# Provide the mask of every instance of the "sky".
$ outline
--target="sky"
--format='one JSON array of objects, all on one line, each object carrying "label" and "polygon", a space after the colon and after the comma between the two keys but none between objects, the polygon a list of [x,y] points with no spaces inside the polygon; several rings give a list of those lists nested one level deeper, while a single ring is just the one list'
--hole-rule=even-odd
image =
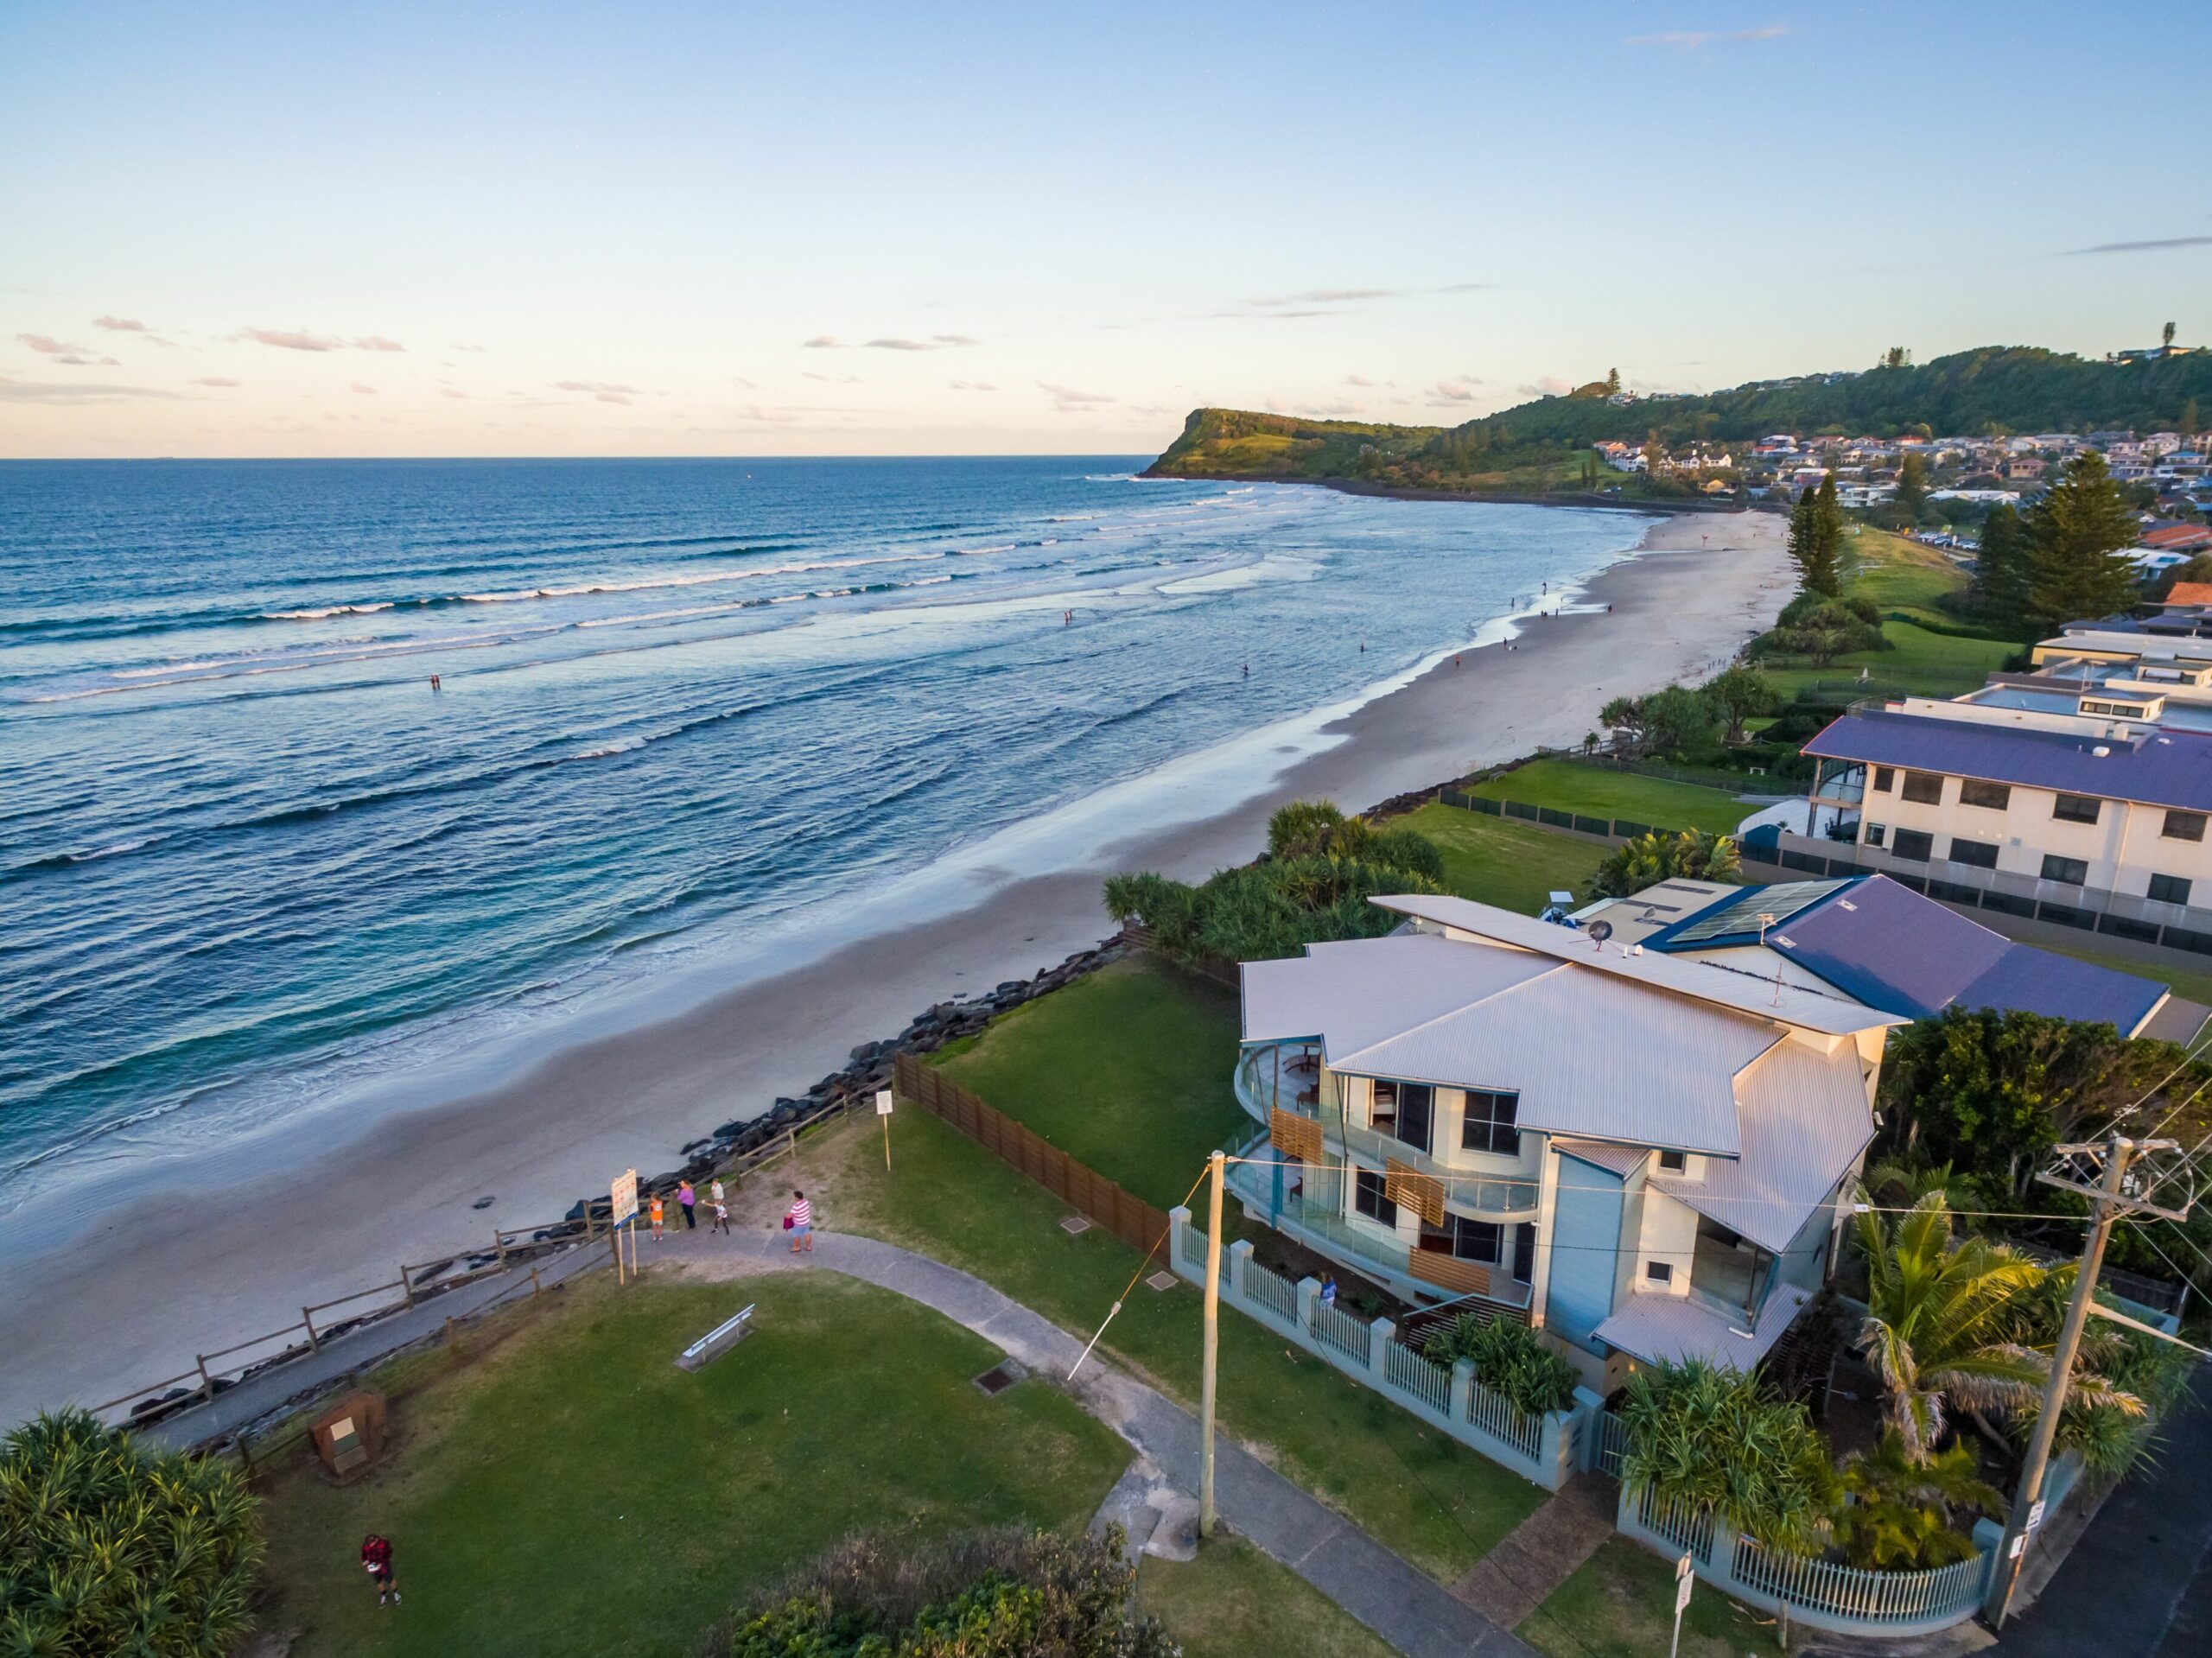
[{"label": "sky", "polygon": [[2192,164],[2172,81],[2145,43],[2171,34],[2171,5],[1944,4],[1205,5],[531,4],[94,5],[12,0],[0,7],[0,457],[1092,453],[1156,451],[1201,404],[1447,424],[1618,370],[1631,389],[1695,391],[1789,373],[1863,366],[1900,343],[1922,359],[1982,344],[2031,344],[2084,353],[2212,335],[2212,181]]}]

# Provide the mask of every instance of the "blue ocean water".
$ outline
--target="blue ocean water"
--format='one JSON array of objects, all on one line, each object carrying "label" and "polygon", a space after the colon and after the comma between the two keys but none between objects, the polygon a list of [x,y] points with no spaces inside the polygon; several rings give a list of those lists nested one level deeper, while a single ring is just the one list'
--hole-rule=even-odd
[{"label": "blue ocean water", "polygon": [[404,1037],[467,1041],[472,1018],[549,1005],[652,966],[670,943],[865,890],[963,842],[1263,724],[1340,700],[1474,632],[1518,596],[1592,572],[1636,542],[1642,523],[1618,513],[1379,501],[1310,488],[1135,480],[1128,459],[12,464],[0,469],[0,1206],[65,1172],[191,1136],[230,1134],[305,1108]]}]

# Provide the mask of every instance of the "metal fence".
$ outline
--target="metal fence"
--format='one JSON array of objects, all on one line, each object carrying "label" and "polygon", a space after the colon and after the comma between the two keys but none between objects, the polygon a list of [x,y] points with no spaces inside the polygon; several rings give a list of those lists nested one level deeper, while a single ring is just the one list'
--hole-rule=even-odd
[{"label": "metal fence", "polygon": [[1625,818],[1599,818],[1510,799],[1489,797],[1448,789],[1439,791],[1437,798],[1443,804],[1485,815],[1534,822],[1542,825],[1608,839],[1633,839],[1654,833],[1668,837],[1685,831],[1669,827],[1656,826]]},{"label": "metal fence", "polygon": [[1987,1585],[1988,1560],[1982,1553],[1948,1566],[1920,1571],[1874,1571],[1766,1550],[1752,1538],[1738,1534],[1735,1540],[1730,1572],[1740,1585],[1795,1607],[1870,1626],[1961,1621],[1980,1607]]}]

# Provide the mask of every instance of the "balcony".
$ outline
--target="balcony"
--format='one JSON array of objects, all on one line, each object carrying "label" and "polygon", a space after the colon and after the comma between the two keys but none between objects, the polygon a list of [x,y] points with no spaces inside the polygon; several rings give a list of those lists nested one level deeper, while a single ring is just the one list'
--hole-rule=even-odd
[{"label": "balcony", "polygon": [[1858,805],[1862,802],[1866,790],[1866,768],[1863,764],[1839,759],[1821,759],[1808,795],[1813,800],[1842,805]]},{"label": "balcony", "polygon": [[1523,1315],[1530,1302],[1529,1286],[1513,1280],[1504,1262],[1493,1267],[1413,1248],[1375,1229],[1354,1223],[1349,1217],[1349,1176],[1342,1163],[1316,1166],[1274,1158],[1264,1135],[1236,1153],[1227,1171],[1229,1191],[1252,1215],[1279,1232],[1372,1280],[1402,1299],[1456,1298],[1471,1294]]}]

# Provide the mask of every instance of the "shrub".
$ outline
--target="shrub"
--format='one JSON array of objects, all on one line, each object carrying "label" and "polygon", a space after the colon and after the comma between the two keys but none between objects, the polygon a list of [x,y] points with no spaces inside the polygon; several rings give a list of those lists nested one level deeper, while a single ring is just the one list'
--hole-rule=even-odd
[{"label": "shrub", "polygon": [[248,1604],[263,1548],[257,1504],[233,1467],[176,1452],[156,1452],[81,1411],[69,1411],[18,1426],[0,1446],[0,1647],[11,1653],[59,1655],[143,1653],[209,1658],[232,1651],[251,1624]]},{"label": "shrub", "polygon": [[1489,1390],[1507,1398],[1524,1413],[1534,1415],[1569,1407],[1580,1376],[1571,1363],[1545,1346],[1533,1330],[1517,1321],[1498,1318],[1485,1321],[1466,1314],[1433,1332],[1422,1349],[1425,1357],[1446,1365],[1463,1356],[1472,1362],[1477,1379]]},{"label": "shrub", "polygon": [[1894,1429],[1886,1432],[1876,1449],[1853,1454],[1845,1465],[1840,1483],[1849,1500],[1836,1506],[1830,1518],[1835,1539],[1849,1564],[1861,1568],[1891,1570],[1929,1569],[1953,1564],[1973,1556],[1975,1546],[1960,1522],[1974,1509],[1996,1515],[2003,1507],[2002,1495],[1979,1477],[1976,1456],[1970,1445],[1957,1444],[1922,1463],[1914,1460]]},{"label": "shrub", "polygon": [[1122,1556],[1123,1534],[1116,1526],[1103,1538],[1075,1538],[1014,1529],[968,1532],[923,1547],[876,1536],[852,1539],[709,1631],[702,1653],[736,1658],[1178,1658],[1179,1649],[1156,1621],[1129,1613],[1135,1567]]},{"label": "shrub", "polygon": [[1662,1498],[1719,1518],[1770,1547],[1803,1554],[1817,1547],[1838,1488],[1826,1445],[1802,1405],[1770,1397],[1754,1375],[1694,1361],[1639,1370],[1630,1377],[1622,1413],[1629,1440],[1621,1471],[1624,1483],[1649,1487]]},{"label": "shrub", "polygon": [[1734,838],[1700,831],[1685,831],[1670,836],[1651,832],[1620,846],[1600,864],[1590,878],[1587,895],[1592,898],[1626,896],[1662,880],[1676,877],[1727,881],[1740,873],[1740,854]]}]

